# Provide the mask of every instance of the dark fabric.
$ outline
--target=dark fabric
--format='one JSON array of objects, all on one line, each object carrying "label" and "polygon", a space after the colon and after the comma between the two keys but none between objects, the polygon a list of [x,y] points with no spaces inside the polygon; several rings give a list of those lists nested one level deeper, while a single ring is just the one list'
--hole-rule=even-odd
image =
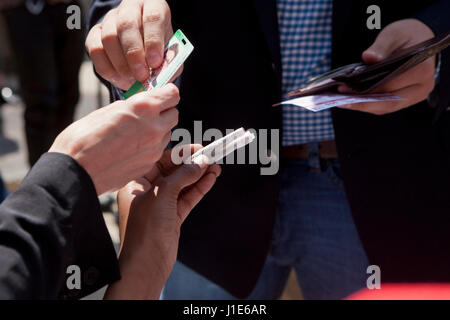
[{"label": "dark fabric", "polygon": [[21,94],[26,106],[24,118],[29,162],[31,166],[48,150],[56,136],[73,121],[74,111],[79,98],[78,72],[84,55],[84,30],[69,30],[66,25],[69,16],[66,11],[68,6],[75,4],[80,5],[78,1],[74,1],[68,4],[46,5],[40,15],[33,15],[23,5],[3,11],[10,41],[16,61],[20,80]]},{"label": "dark fabric", "polygon": [[0,203],[5,199],[8,194],[8,191],[5,185],[1,176],[0,174]]},{"label": "dark fabric", "polygon": [[[104,222],[96,194],[95,188],[89,176],[77,162],[66,155],[55,153],[45,153],[28,174],[22,183],[0,206],[0,299],[33,299],[80,298],[119,278],[119,271],[115,251]],[[66,285],[66,270],[69,265],[76,265],[80,267],[82,275],[81,290],[69,290]]]},{"label": "dark fabric", "polygon": [[[436,114],[446,108],[450,92],[444,89],[440,91],[440,110],[430,108],[426,102],[386,116],[376,116],[360,112],[337,109],[333,110],[333,118],[345,185],[357,228],[371,262],[380,266],[383,281],[450,281],[450,216],[448,212],[450,205],[450,175],[448,165],[448,152],[445,147],[448,143],[448,117],[443,116],[436,121]],[[188,128],[192,133],[194,120],[202,120],[204,131],[208,128],[281,128],[281,108],[270,107],[272,103],[280,101],[281,73],[275,0],[197,1],[174,1],[169,1],[173,18],[196,47],[185,66],[180,85],[181,94],[179,127]],[[225,165],[221,176],[213,189],[192,212],[182,229],[179,257],[180,261],[223,287],[237,297],[245,297],[251,292],[260,274],[269,246],[279,190],[279,176],[260,176],[258,165]],[[360,61],[362,51],[371,45],[379,31],[366,29],[367,7],[377,3],[382,12],[382,27],[399,19],[418,17],[438,32],[450,29],[448,14],[448,1],[392,1],[340,0],[334,2],[332,67]],[[96,0],[92,4],[89,22],[91,26],[108,10],[104,8],[121,2]],[[444,84],[450,77],[448,55],[443,54],[441,79]],[[114,97],[118,97],[117,88],[111,88]]]}]

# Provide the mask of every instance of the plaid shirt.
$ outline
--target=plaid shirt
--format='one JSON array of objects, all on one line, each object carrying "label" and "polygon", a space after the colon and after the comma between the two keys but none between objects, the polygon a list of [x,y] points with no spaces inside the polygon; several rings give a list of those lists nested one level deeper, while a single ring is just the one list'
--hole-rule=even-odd
[{"label": "plaid shirt", "polygon": [[[284,94],[302,86],[309,78],[328,71],[331,67],[332,23],[332,0],[277,0],[279,27],[282,63],[282,87]],[[315,113],[292,105],[283,105],[283,146],[335,139],[330,109]]]}]

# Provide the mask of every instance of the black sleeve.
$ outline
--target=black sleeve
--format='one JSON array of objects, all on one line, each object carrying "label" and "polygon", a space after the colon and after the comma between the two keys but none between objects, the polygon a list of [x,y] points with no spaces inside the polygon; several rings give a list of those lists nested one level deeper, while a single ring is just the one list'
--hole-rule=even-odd
[{"label": "black sleeve", "polygon": [[[450,14],[450,0],[438,0],[433,3],[414,15],[413,17],[423,22],[431,28],[436,36],[450,30],[450,20],[448,15]],[[439,115],[450,106],[450,92],[448,89],[450,86],[450,48],[446,48],[441,54],[441,63],[440,67],[439,80],[436,84],[435,93],[438,98],[438,111],[437,115]]]},{"label": "black sleeve", "polygon": [[[88,31],[95,25],[102,21],[107,12],[117,7],[121,2],[121,0],[93,0],[90,7],[88,12],[87,23],[87,29]],[[123,92],[118,88],[114,86],[110,83],[101,77],[94,69],[94,72],[100,81],[107,87],[110,94],[110,102],[123,99]]]},{"label": "black sleeve", "polygon": [[436,35],[446,32],[450,30],[450,20],[448,16],[450,12],[450,1],[446,0],[439,0],[434,2],[419,12],[416,13],[413,18],[419,19],[430,27]]},{"label": "black sleeve", "polygon": [[[0,206],[0,299],[39,299],[78,298],[91,293],[105,285],[119,279],[119,270],[115,251],[102,216],[95,188],[87,172],[71,157],[57,153],[48,153],[43,155],[30,171],[20,186]],[[69,290],[66,285],[67,269],[71,265],[77,265],[81,271],[81,289]]]}]

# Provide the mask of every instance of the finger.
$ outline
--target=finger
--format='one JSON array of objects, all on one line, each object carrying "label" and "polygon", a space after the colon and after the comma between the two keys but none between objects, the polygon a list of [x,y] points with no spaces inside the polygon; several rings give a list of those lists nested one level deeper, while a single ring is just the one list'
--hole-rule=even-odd
[{"label": "finger", "polygon": [[391,92],[399,90],[410,86],[416,84],[431,84],[434,88],[435,66],[434,59],[430,58],[420,64],[405,72],[397,76],[386,83],[382,86],[373,91],[374,93]]},{"label": "finger", "polygon": [[211,189],[215,183],[217,178],[216,174],[212,173],[207,173],[196,183],[190,187],[185,191],[183,191],[178,201],[178,213],[182,223],[186,219],[188,215],[192,210]]},{"label": "finger", "polygon": [[166,130],[170,130],[175,127],[178,123],[178,117],[179,113],[177,109],[175,108],[171,108],[163,111],[160,115],[160,125]]},{"label": "finger", "polygon": [[391,92],[393,95],[404,98],[404,100],[396,101],[384,101],[374,102],[360,103],[349,105],[345,105],[338,107],[340,108],[354,110],[358,111],[365,112],[377,115],[382,115],[395,112],[417,103],[424,100],[427,95],[427,91],[430,89],[425,86],[419,85],[411,85],[411,86],[404,88]]},{"label": "finger", "polygon": [[154,181],[159,175],[164,177],[169,175],[175,171],[183,162],[173,158],[175,157],[184,157],[189,155],[202,148],[203,146],[199,144],[191,144],[187,145],[178,146],[172,149],[165,150],[162,156],[156,165],[145,177],[150,181]]},{"label": "finger", "polygon": [[170,161],[170,150],[165,150],[170,141],[171,136],[171,132],[168,132],[162,140],[158,148],[158,149],[163,151],[159,158],[151,170],[144,175],[144,178],[148,181],[152,183],[157,180],[158,177],[163,177],[169,175],[173,171],[171,167],[165,164]]},{"label": "finger", "polygon": [[222,171],[221,166],[217,164],[212,164],[214,165],[210,165],[207,171],[207,173],[214,173],[215,176],[218,177],[220,176]]},{"label": "finger", "polygon": [[143,40],[141,32],[142,22],[142,1],[137,1],[132,5],[124,6],[120,6],[117,15],[117,32],[122,48],[124,54],[130,70],[131,70],[135,79],[142,82],[146,80],[150,76],[149,69],[145,60],[145,53],[143,44]]},{"label": "finger", "polygon": [[206,156],[202,155],[193,160],[193,164],[184,164],[180,166],[170,175],[164,178],[166,183],[163,185],[167,188],[171,189],[166,191],[167,194],[179,194],[180,191],[186,187],[191,185],[198,181],[203,175],[206,171],[208,167],[208,160]]},{"label": "finger", "polygon": [[346,93],[350,94],[357,93],[347,85],[346,84],[342,84],[338,86],[337,91],[340,93],[344,93],[342,94]]},{"label": "finger", "polygon": [[111,10],[105,17],[102,26],[102,41],[103,47],[109,59],[117,72],[122,78],[128,82],[130,86],[134,83],[135,79],[132,74],[129,68],[120,43],[117,33],[117,10]]},{"label": "finger", "polygon": [[119,79],[119,74],[115,70],[104,50],[102,42],[102,33],[100,25],[95,25],[90,31],[86,39],[85,46],[88,53],[94,65],[94,67],[98,74],[108,81],[114,80],[114,86],[116,83]]},{"label": "finger", "polygon": [[166,42],[172,34],[171,33],[171,24],[170,9],[165,1],[145,1],[143,9],[142,20],[146,58],[148,66],[152,68],[156,68],[160,66],[163,61],[164,51],[164,47]]},{"label": "finger", "polygon": [[180,99],[179,94],[178,88],[173,84],[169,84],[161,88],[149,91],[142,92],[134,95],[124,102],[139,116],[145,117],[151,119],[152,119],[156,116],[160,115],[160,113],[166,110],[174,107],[178,104]]},{"label": "finger", "polygon": [[372,64],[380,61],[386,58],[394,52],[397,48],[401,48],[407,40],[407,39],[400,37],[399,32],[392,32],[390,27],[388,26],[377,35],[376,39],[372,45],[363,52],[362,57],[363,61],[369,64]]},{"label": "finger", "polygon": [[155,103],[159,104],[160,109],[159,107],[160,113],[168,109],[176,106],[180,102],[179,89],[173,84],[168,84],[160,88],[148,92],[151,99],[154,99]]}]

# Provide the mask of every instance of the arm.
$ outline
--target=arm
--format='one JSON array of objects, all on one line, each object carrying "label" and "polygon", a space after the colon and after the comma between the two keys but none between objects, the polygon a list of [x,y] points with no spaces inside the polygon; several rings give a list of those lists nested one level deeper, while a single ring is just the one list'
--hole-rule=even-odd
[{"label": "arm", "polygon": [[[362,57],[363,61],[369,64],[378,62],[386,58],[397,50],[409,47],[431,38],[435,35],[450,30],[450,23],[441,12],[449,12],[450,8],[449,2],[444,0],[435,2],[421,11],[411,18],[396,21],[386,26],[378,35],[374,43],[362,53]],[[344,108],[380,115],[387,114],[398,111],[416,104],[428,98],[435,86],[436,62],[436,58],[432,57],[413,68],[393,79],[375,91],[377,93],[391,93],[401,97],[405,100],[395,102],[365,103],[344,106]],[[441,69],[440,76],[444,83],[448,83],[449,77],[448,72],[447,61],[448,53],[444,51],[441,57]],[[441,95],[440,108],[445,107],[448,105],[450,95],[446,92]],[[346,86],[342,86],[339,91],[344,93],[351,92]]]},{"label": "arm", "polygon": [[[29,173],[19,188],[8,197],[0,206],[0,299],[54,299],[58,297],[69,297],[76,298],[86,295],[119,278],[119,273],[114,248],[109,237],[100,209],[95,188],[89,176],[83,168],[69,156],[55,153],[48,153],[43,155]],[[98,277],[89,283],[81,282],[81,291],[70,292],[65,285],[67,266],[77,264],[82,271],[96,270]],[[85,250],[94,244],[96,249]]]},{"label": "arm", "polygon": [[[122,246],[119,258],[120,267],[122,272],[122,279],[110,285],[105,295],[105,299],[158,299],[165,283],[170,274],[176,259],[181,225],[193,208],[212,187],[221,171],[219,166],[215,164],[208,167],[208,160],[203,157],[194,160],[194,163],[177,166],[172,163],[170,150],[167,150],[155,168],[143,178],[129,184],[119,192],[118,198],[121,240]],[[191,152],[202,146],[191,146]]]},{"label": "arm", "polygon": [[[27,176],[22,185],[4,201],[0,208],[0,299],[55,299],[61,292],[63,298],[76,298],[94,291],[104,285],[117,279],[119,274],[114,250],[105,227],[96,194],[122,187],[128,182],[141,177],[152,169],[170,140],[171,129],[177,124],[177,111],[174,107],[179,99],[177,87],[169,84],[163,88],[138,94],[125,101],[121,101],[95,111],[67,128],[58,136],[50,149],[51,153],[45,154]],[[80,268],[82,280],[80,291],[68,290],[65,286],[66,270],[69,265],[76,265]]]},{"label": "arm", "polygon": [[[448,19],[448,14],[450,11],[450,1],[441,0],[435,2],[423,10],[415,14],[414,18],[418,19],[427,25],[437,35],[450,30],[450,19]],[[450,49],[447,49],[439,55],[440,59],[440,64],[439,77],[437,85],[437,89],[434,93],[438,99],[437,100],[437,106],[438,110],[437,115],[438,116],[450,106],[450,91],[446,89],[450,87]]]}]

